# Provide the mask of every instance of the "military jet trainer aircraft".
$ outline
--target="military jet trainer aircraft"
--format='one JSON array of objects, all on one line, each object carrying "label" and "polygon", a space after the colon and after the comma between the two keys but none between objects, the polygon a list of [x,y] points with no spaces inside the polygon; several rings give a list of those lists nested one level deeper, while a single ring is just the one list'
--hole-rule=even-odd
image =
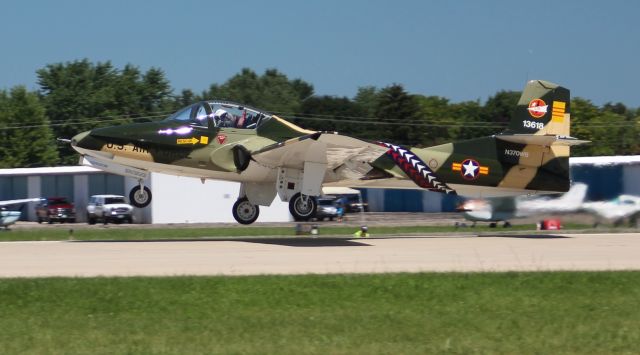
[{"label": "military jet trainer aircraft", "polygon": [[241,182],[239,197],[233,207],[233,216],[241,224],[252,224],[259,216],[259,206],[269,206],[276,196],[289,203],[289,209],[295,220],[305,220],[314,216],[322,186],[415,189],[421,188],[444,193],[475,197],[509,196],[527,194],[566,192],[569,188],[569,146],[587,142],[570,137],[570,90],[549,82],[535,80],[528,83],[519,101],[513,118],[506,130],[496,135],[426,148],[410,148],[383,142],[369,142],[335,133],[308,131],[269,113],[234,103],[218,101],[200,102],[180,110],[163,121],[101,128],[78,134],[71,141],[72,147],[81,154],[86,163],[107,171],[139,179],[140,184],[130,191],[130,200],[135,207],[146,207],[153,196],[143,182],[150,171],[208,179],[215,179]]}]

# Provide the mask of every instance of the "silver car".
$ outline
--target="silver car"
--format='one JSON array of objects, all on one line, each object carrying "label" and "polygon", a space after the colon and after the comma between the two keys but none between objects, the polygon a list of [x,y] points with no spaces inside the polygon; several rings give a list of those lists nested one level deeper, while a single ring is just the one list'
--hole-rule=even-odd
[{"label": "silver car", "polygon": [[317,201],[318,203],[315,218],[320,221],[324,220],[326,218],[332,221],[336,218],[341,217],[340,210],[339,212],[339,207],[336,202],[336,198],[332,196],[321,196]]}]

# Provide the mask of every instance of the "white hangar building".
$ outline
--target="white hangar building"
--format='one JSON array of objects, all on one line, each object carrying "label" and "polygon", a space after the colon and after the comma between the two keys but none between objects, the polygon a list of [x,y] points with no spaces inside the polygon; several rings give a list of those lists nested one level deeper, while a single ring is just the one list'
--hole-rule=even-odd
[{"label": "white hangar building", "polygon": [[[203,184],[200,179],[152,173],[145,185],[151,189],[153,197],[150,205],[142,209],[135,208],[134,220],[138,223],[216,223],[223,222],[236,223],[232,213],[232,207],[237,198],[240,187],[240,183],[212,180],[207,180]],[[0,169],[0,200],[46,197],[65,197],[75,204],[77,222],[86,222],[86,206],[91,195],[102,194],[116,194],[128,197],[129,191],[138,184],[136,179],[112,174],[87,166]],[[287,203],[276,198],[270,207],[261,207],[258,222],[285,222],[291,219]],[[34,203],[24,204],[22,220],[36,221]]]}]

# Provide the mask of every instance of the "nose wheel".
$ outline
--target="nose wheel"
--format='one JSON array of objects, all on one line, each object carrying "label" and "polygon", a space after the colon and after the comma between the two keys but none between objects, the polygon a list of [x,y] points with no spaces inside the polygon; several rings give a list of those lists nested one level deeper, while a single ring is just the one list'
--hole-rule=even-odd
[{"label": "nose wheel", "polygon": [[152,199],[151,191],[148,187],[144,186],[137,186],[130,190],[129,199],[132,205],[139,208],[143,208],[149,205]]},{"label": "nose wheel", "polygon": [[290,212],[296,221],[305,221],[310,219],[315,216],[317,208],[317,201],[315,197],[311,196],[303,195],[301,193],[297,193],[289,200],[289,208]]},{"label": "nose wheel", "polygon": [[250,224],[256,221],[259,215],[259,206],[251,203],[249,201],[246,197],[242,197],[244,198],[240,198],[234,203],[232,212],[234,217],[236,221],[242,224]]}]

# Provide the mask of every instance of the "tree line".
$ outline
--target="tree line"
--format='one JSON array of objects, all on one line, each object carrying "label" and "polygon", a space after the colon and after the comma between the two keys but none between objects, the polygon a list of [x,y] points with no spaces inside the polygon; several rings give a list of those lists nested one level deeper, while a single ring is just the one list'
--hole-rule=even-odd
[{"label": "tree line", "polygon": [[[380,88],[370,86],[360,87],[354,97],[315,96],[313,85],[301,79],[292,79],[275,69],[269,69],[260,75],[247,67],[222,84],[215,83],[199,94],[187,88],[176,94],[161,69],[152,68],[144,72],[132,64],[120,69],[107,62],[93,63],[86,59],[72,62],[50,64],[36,71],[39,89],[30,92],[23,85],[0,91],[0,168],[32,167],[76,164],[78,157],[67,144],[56,143],[56,138],[69,138],[82,131],[104,126],[161,119],[180,108],[201,100],[226,99],[269,111],[308,129],[334,131],[364,139],[386,141],[409,146],[428,146],[501,132],[509,121],[521,93],[517,91],[499,91],[483,103],[476,101],[452,102],[445,97],[410,94],[399,83]],[[578,156],[640,154],[640,110],[629,108],[621,103],[608,103],[599,107],[587,99],[576,97],[571,100],[572,135],[594,143],[574,148],[572,154]]]}]

